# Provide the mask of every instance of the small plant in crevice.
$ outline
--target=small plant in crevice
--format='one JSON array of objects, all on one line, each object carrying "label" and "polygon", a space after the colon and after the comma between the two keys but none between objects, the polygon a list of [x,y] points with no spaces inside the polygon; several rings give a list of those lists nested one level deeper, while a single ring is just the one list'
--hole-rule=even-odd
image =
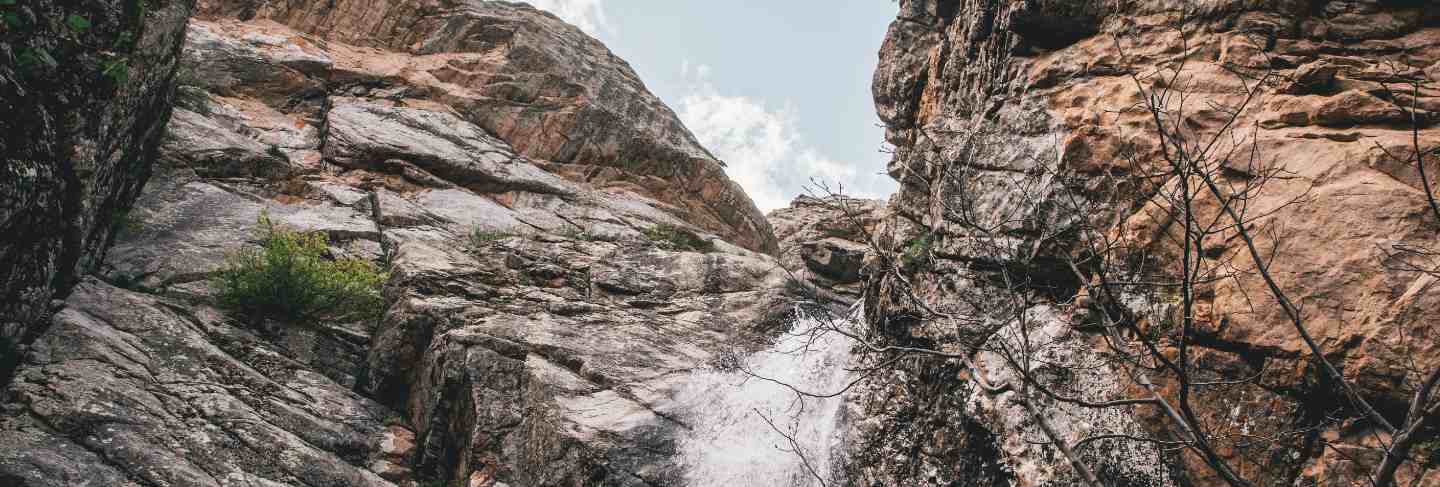
[{"label": "small plant in crevice", "polygon": [[564,237],[575,240],[588,242],[601,240],[599,236],[587,230],[578,228],[571,228],[562,234]]},{"label": "small plant in crevice", "polygon": [[642,161],[631,159],[624,159],[616,161],[616,166],[628,172],[643,172],[646,166],[646,163]]},{"label": "small plant in crevice", "polygon": [[200,76],[193,65],[182,62],[177,69],[174,77],[175,91],[175,105],[203,115],[211,115],[213,111],[210,106],[210,94]]},{"label": "small plant in crevice", "polygon": [[261,214],[258,227],[259,245],[238,250],[229,256],[224,266],[213,279],[219,303],[255,322],[273,320],[292,324],[307,323],[317,320],[359,320],[377,317],[383,311],[384,303],[381,288],[388,276],[374,262],[352,257],[330,258],[327,235],[319,232],[305,232],[284,228],[271,222],[267,215]]},{"label": "small plant in crevice", "polygon": [[381,423],[385,426],[395,426],[408,427],[408,419],[397,413],[392,412],[385,417]]},{"label": "small plant in crevice", "polygon": [[207,116],[213,114],[213,110],[210,105],[210,97],[207,91],[196,87],[184,85],[177,85],[175,92],[175,106],[186,109],[199,114]]},{"label": "small plant in crevice", "polygon": [[136,234],[143,230],[143,221],[138,218],[133,212],[126,210],[116,210],[111,216],[111,223],[115,236],[119,237]]},{"label": "small plant in crevice", "polygon": [[580,293],[587,298],[590,296],[590,288],[593,281],[592,270],[588,267],[577,269],[567,273],[565,277],[566,285]]},{"label": "small plant in crevice", "polygon": [[491,230],[479,227],[475,227],[468,236],[468,243],[472,249],[476,249],[484,247],[491,243],[505,239],[514,236],[514,234],[496,230]]},{"label": "small plant in crevice", "polygon": [[931,254],[935,239],[933,233],[928,232],[910,241],[901,256],[900,260],[902,266],[908,269],[921,270],[927,269],[934,259]]},{"label": "small plant in crevice", "polygon": [[679,226],[661,223],[648,228],[642,233],[651,241],[669,249],[695,251],[705,253],[716,251],[714,243],[702,238],[692,231]]},{"label": "small plant in crevice", "polygon": [[129,59],[124,57],[118,57],[106,61],[101,64],[101,74],[109,79],[118,85],[122,85],[128,82],[130,73]]},{"label": "small plant in crevice", "polygon": [[210,115],[210,91],[204,87],[204,80],[191,63],[181,62],[179,68],[176,68],[176,106],[199,114]]},{"label": "small plant in crevice", "polygon": [[274,158],[279,161],[283,161],[287,162],[290,160],[288,155],[277,145],[272,144],[266,149],[266,154]]}]

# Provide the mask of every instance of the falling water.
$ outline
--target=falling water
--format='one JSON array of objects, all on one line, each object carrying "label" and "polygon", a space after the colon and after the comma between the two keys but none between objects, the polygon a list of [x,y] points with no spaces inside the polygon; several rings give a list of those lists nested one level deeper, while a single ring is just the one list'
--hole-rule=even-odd
[{"label": "falling water", "polygon": [[[808,393],[829,394],[843,389],[853,376],[847,369],[852,341],[837,333],[807,334],[823,324],[812,317],[798,315],[792,328],[769,349],[750,356],[738,370],[708,370],[695,373],[679,397],[687,409],[686,421],[693,428],[679,444],[689,487],[729,486],[817,486],[834,484],[830,468],[838,437],[842,398],[799,397],[789,386]],[[853,320],[841,320],[839,326],[854,326]]]}]

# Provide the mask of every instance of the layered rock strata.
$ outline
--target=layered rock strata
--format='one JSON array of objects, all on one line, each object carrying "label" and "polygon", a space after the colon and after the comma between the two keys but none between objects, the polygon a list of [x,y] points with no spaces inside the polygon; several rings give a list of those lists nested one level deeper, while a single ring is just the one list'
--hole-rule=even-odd
[{"label": "layered rock strata", "polygon": [[875,232],[883,201],[848,197],[841,195],[815,196],[803,195],[793,200],[790,206],[771,211],[767,216],[780,242],[780,257],[786,268],[792,270],[797,279],[813,284],[817,300],[847,307],[859,299],[863,291],[863,261],[870,248],[870,238]]},{"label": "layered rock strata", "polygon": [[[1136,82],[1153,94],[1169,88],[1165,118],[1183,110],[1186,137],[1233,133],[1229,145],[1254,149],[1224,161],[1217,173],[1231,186],[1268,175],[1265,190],[1246,201],[1259,248],[1277,250],[1270,266],[1280,285],[1303,307],[1306,325],[1340,369],[1392,421],[1398,421],[1419,378],[1402,363],[1424,372],[1440,363],[1427,335],[1436,321],[1434,276],[1395,264],[1396,249],[1434,247],[1437,228],[1411,153],[1433,151],[1440,136],[1432,124],[1440,101],[1440,13],[1430,3],[1351,0],[1300,2],[1075,2],[904,0],[881,51],[873,92],[895,154],[888,171],[902,186],[889,203],[881,240],[894,261],[874,259],[867,302],[874,328],[894,342],[953,351],[994,348],[1019,325],[1056,344],[1037,375],[1069,368],[1083,397],[1124,397],[1135,392],[1117,371],[1098,366],[1099,334],[1085,329],[1083,284],[1064,263],[1083,257],[1081,239],[1055,231],[1086,221],[1108,230],[1167,272],[1180,266],[1178,241],[1166,204],[1106,183],[1163,163],[1161,142]],[[1197,329],[1188,353],[1209,374],[1242,379],[1242,385],[1206,389],[1196,402],[1200,422],[1264,441],[1218,440],[1223,458],[1263,485],[1343,485],[1367,477],[1380,460],[1375,425],[1355,419],[1313,367],[1309,352],[1256,273],[1241,270],[1197,290]],[[854,478],[865,484],[1068,485],[1078,480],[1013,394],[988,393],[973,379],[976,372],[998,384],[1019,380],[994,354],[980,352],[977,368],[937,358],[904,370],[855,400],[866,422],[857,434]],[[1212,485],[1222,481],[1194,458],[1134,444],[1079,452],[1105,481],[1133,485]],[[1149,432],[1162,420],[1154,410],[1116,416],[1041,400],[1060,438],[1074,442],[1098,431]],[[983,276],[1001,276],[1000,267],[1027,278],[1030,310],[1020,325],[977,305],[974,296],[1015,294]],[[1207,258],[1254,270],[1244,243],[1233,237],[1205,250]],[[1110,202],[1094,214],[1066,214],[1056,209],[1071,201]],[[1400,480],[1430,483],[1434,474],[1411,462]],[[1201,197],[1194,206],[1199,215],[1216,215],[1216,200]],[[1423,160],[1432,176],[1440,170],[1429,157]],[[1036,222],[988,227],[980,222]],[[1227,133],[1232,108],[1242,107]],[[977,321],[932,318],[938,313]]]},{"label": "layered rock strata", "polygon": [[[330,83],[363,82],[405,86],[405,92],[386,94],[415,102],[429,101],[446,105],[458,117],[512,144],[517,153],[541,161],[554,173],[598,187],[633,191],[660,202],[665,211],[748,249],[772,254],[777,247],[767,222],[740,187],[724,175],[723,164],[702,147],[668,107],[648,91],[630,66],[599,42],[548,13],[520,4],[501,2],[460,2],[425,0],[308,2],[234,0],[203,2],[197,17],[225,24],[238,19],[254,25],[269,21],[287,26],[288,35],[298,35],[297,49],[324,48],[334,65]],[[305,72],[306,61],[297,58],[291,70]],[[278,79],[296,79],[293,74]]]},{"label": "layered rock strata", "polygon": [[[151,180],[124,221],[102,267],[64,301],[4,392],[0,431],[0,483],[23,485],[675,485],[682,473],[673,456],[685,409],[673,396],[690,372],[757,348],[790,317],[789,275],[769,253],[777,247],[769,225],[721,167],[621,61],[573,27],[528,6],[496,1],[447,6],[398,2],[203,2],[185,38],[175,113],[162,142]],[[377,322],[246,325],[216,305],[210,279],[232,252],[254,242],[261,215],[280,226],[327,235],[331,254],[374,260],[388,270],[387,311]]]}]

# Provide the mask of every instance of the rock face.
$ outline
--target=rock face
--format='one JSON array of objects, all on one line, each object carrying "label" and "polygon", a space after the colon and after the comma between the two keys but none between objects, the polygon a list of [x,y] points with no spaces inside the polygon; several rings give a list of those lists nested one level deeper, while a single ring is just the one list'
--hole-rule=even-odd
[{"label": "rock face", "polygon": [[789,207],[775,210],[767,215],[780,242],[780,256],[783,263],[799,278],[815,285],[819,298],[843,306],[848,306],[859,299],[863,290],[862,266],[865,256],[869,250],[869,239],[875,232],[883,202],[835,195],[824,197],[802,195],[794,200]]},{"label": "rock face", "polygon": [[89,278],[78,287],[38,341],[6,393],[7,409],[0,441],[0,477],[10,485],[335,485],[380,486],[390,484],[374,473],[355,466],[375,455],[388,409],[315,372],[286,349],[240,327],[211,308],[125,290]]},{"label": "rock face", "polygon": [[[875,103],[897,153],[889,168],[903,189],[886,203],[846,198],[803,198],[765,218],[662,103],[605,47],[547,13],[509,2],[201,0],[198,19],[184,27],[189,5],[173,0],[97,7],[83,23],[51,3],[14,7],[29,30],[5,27],[0,97],[15,116],[4,117],[4,224],[2,339],[27,345],[0,397],[0,485],[646,486],[682,484],[685,472],[676,457],[693,407],[677,397],[696,369],[734,367],[737,356],[765,346],[803,299],[840,309],[863,296],[873,345],[938,349],[951,355],[890,362],[846,393],[843,469],[826,476],[853,485],[1076,485],[1080,480],[1054,446],[1096,433],[1137,437],[1161,431],[1163,417],[1138,409],[1096,408],[1030,392],[1003,352],[1044,344],[1025,356],[1025,369],[1073,398],[1096,401],[1136,394],[1093,324],[1095,310],[1123,309],[1159,337],[1173,336],[1174,294],[1155,293],[1099,303],[1070,263],[1087,256],[1076,228],[1094,224],[1141,253],[1116,256],[1127,265],[1172,269],[1177,251],[1166,202],[1112,183],[1114,174],[1141,174],[1160,159],[1157,144],[1132,75],[1173,68],[1196,109],[1180,122],[1187,134],[1241,127],[1258,156],[1225,160],[1214,169],[1229,185],[1281,173],[1250,201],[1260,247],[1276,249],[1276,279],[1305,305],[1306,321],[1334,361],[1387,416],[1399,415],[1420,371],[1440,363],[1429,324],[1440,321],[1436,278],[1393,260],[1393,249],[1434,247],[1436,231],[1416,169],[1388,155],[1437,146],[1440,11],[1413,1],[1201,2],[1175,31],[1173,1],[902,0],[875,73]],[[1267,295],[1256,273],[1238,272],[1200,287],[1188,357],[1213,377],[1255,378],[1204,390],[1193,402],[1198,422],[1230,428],[1217,453],[1262,485],[1347,485],[1375,467],[1380,433],[1334,397],[1277,307],[1250,304]],[[385,314],[373,321],[245,324],[216,305],[210,279],[233,251],[252,244],[261,216],[282,226],[327,235],[330,254],[373,260],[388,270]],[[1221,480],[1176,449],[1112,438],[1075,447],[1106,485],[1219,485]],[[1235,239],[1217,239],[1205,258],[1254,268]],[[172,118],[166,92],[181,30],[185,35]],[[1410,465],[1399,476],[1407,486],[1440,482],[1439,474]],[[1242,102],[1248,88],[1262,92],[1229,126],[1223,107]],[[1158,395],[1175,396],[1175,380],[1156,374]],[[1197,212],[1215,216],[1220,204],[1200,198]],[[1061,211],[1077,200],[1092,212]]]},{"label": "rock face", "polygon": [[192,0],[171,0],[144,10],[131,7],[137,3],[116,0],[85,3],[42,1],[0,5],[7,22],[0,32],[0,143],[0,234],[7,236],[0,240],[0,377],[7,377],[23,345],[41,331],[50,311],[52,296],[62,296],[97,262],[145,180],[170,111],[171,82]]},{"label": "rock face", "polygon": [[[407,2],[315,2],[203,2],[185,37],[175,113],[160,146],[155,171],[100,268],[65,301],[5,389],[0,424],[0,483],[7,485],[511,485],[675,485],[681,481],[673,445],[686,407],[673,398],[690,372],[759,346],[790,316],[793,304],[769,225],[716,162],[620,60],[576,29],[527,6],[494,1],[445,6]],[[232,251],[253,243],[261,215],[284,227],[327,234],[332,254],[375,260],[388,269],[387,310],[378,322],[244,325],[215,305],[210,280]]]},{"label": "rock face", "polygon": [[[600,43],[549,14],[519,3],[397,0],[380,3],[362,0],[298,1],[204,1],[199,10],[201,20],[270,19],[294,30],[270,34],[309,37],[288,48],[285,77],[267,78],[273,83],[301,82],[293,75],[334,62],[328,75],[330,83],[354,83],[396,91],[382,96],[442,103],[462,119],[511,143],[518,153],[544,162],[552,172],[596,186],[633,191],[663,203],[666,211],[748,249],[772,254],[777,247],[767,222],[740,187],[723,174],[723,165],[701,146],[669,108],[647,90],[632,69]],[[327,42],[346,46],[329,49],[324,59],[310,59],[303,53]],[[262,79],[267,73],[232,73],[238,78]]]},{"label": "rock face", "polygon": [[[1184,33],[1174,27],[1180,14],[1173,2],[906,1],[889,31],[873,83],[877,109],[897,150],[888,172],[903,185],[889,203],[879,235],[897,263],[872,256],[871,265],[900,272],[870,271],[867,309],[876,331],[895,343],[947,349],[996,348],[1013,328],[972,297],[1008,293],[998,284],[962,278],[1020,264],[975,249],[1028,249],[1030,312],[1025,321],[1059,345],[1052,359],[1080,373],[1075,380],[1115,398],[1127,393],[1117,371],[1086,367],[1100,347],[1095,333],[1078,331],[1081,282],[1063,264],[1082,249],[1074,237],[1035,231],[1129,215],[1122,225],[1167,270],[1178,266],[1170,221],[1147,209],[1164,207],[1104,182],[1162,160],[1149,112],[1129,108],[1145,102],[1131,77],[1184,67],[1172,86],[1187,93],[1186,131],[1217,134],[1228,117],[1218,107],[1241,106],[1247,86],[1260,92],[1234,122],[1256,153],[1227,162],[1224,177],[1233,184],[1281,168],[1286,176],[1270,179],[1264,192],[1249,201],[1261,249],[1285,242],[1273,261],[1279,283],[1304,307],[1307,325],[1347,377],[1362,385],[1362,394],[1397,421],[1419,378],[1397,364],[1408,361],[1424,371],[1440,363],[1433,345],[1406,345],[1438,320],[1434,276],[1399,269],[1389,257],[1397,246],[1434,246],[1436,231],[1415,165],[1385,155],[1435,149],[1440,134],[1431,124],[1440,105],[1440,14],[1430,3],[1345,0],[1306,2],[1200,2],[1185,12]],[[1199,289],[1192,360],[1233,377],[1258,377],[1244,385],[1206,390],[1196,412],[1206,424],[1232,424],[1254,438],[1275,438],[1260,446],[1226,442],[1220,454],[1264,485],[1346,485],[1368,475],[1379,460],[1371,424],[1353,418],[1311,367],[1308,351],[1253,271]],[[855,432],[852,477],[858,484],[1069,485],[1077,480],[1054,449],[1034,443],[1045,437],[1011,395],[985,393],[964,364],[935,359],[907,368],[856,396],[855,408],[866,420]],[[1117,451],[1081,451],[1106,481],[1135,485],[1212,485],[1221,481],[1191,459],[1132,445]],[[1045,403],[1059,435],[1072,441],[1097,431],[1151,431],[1159,420],[1148,411],[1118,416]],[[1254,268],[1243,245],[1236,239],[1206,251],[1209,258]],[[1062,215],[1053,209],[1069,199],[1115,203],[1094,214]],[[915,297],[935,311],[1000,324],[996,334],[984,323],[917,321],[930,312],[912,302]],[[1006,372],[983,350],[977,357],[978,372],[1003,383]],[[980,230],[976,220],[1046,222],[1036,228],[1013,225]],[[1013,182],[1041,172],[1054,178],[1023,189]],[[1401,109],[1413,107],[1420,129],[1412,140],[1412,118]],[[1201,198],[1199,209],[1214,215],[1219,205]],[[1165,85],[1145,76],[1147,90]],[[1440,167],[1426,159],[1432,177]]]}]

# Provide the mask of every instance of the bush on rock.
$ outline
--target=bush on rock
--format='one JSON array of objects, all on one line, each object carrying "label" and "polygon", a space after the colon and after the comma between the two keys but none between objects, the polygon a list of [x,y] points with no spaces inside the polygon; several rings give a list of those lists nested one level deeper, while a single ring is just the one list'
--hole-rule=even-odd
[{"label": "bush on rock", "polygon": [[220,304],[255,321],[273,320],[291,323],[303,323],[315,320],[350,320],[374,317],[383,311],[384,301],[380,288],[388,277],[375,263],[354,257],[329,258],[328,237],[322,232],[305,232],[279,227],[262,214],[259,221],[259,245],[240,250],[232,254],[214,280]]}]

